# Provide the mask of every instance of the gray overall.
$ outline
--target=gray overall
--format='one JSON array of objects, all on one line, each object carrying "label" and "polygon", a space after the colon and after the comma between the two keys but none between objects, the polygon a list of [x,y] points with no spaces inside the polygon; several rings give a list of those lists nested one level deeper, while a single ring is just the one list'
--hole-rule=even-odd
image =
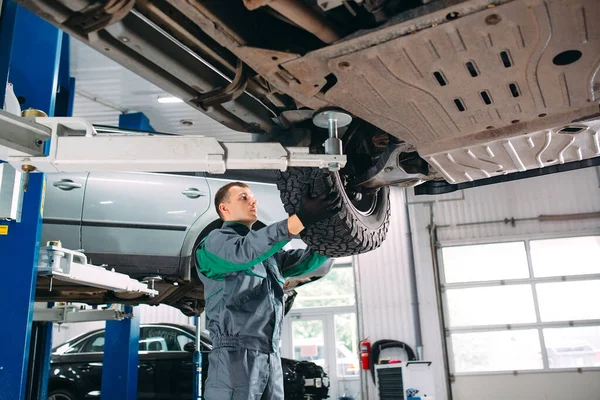
[{"label": "gray overall", "polygon": [[205,393],[206,400],[254,400],[265,399],[284,400],[283,378],[279,353],[279,345],[284,309],[284,278],[302,275],[316,269],[326,262],[333,262],[325,257],[310,250],[281,250],[292,237],[288,231],[287,219],[253,232],[244,225],[233,222],[225,222],[222,228],[209,234],[196,253],[200,278],[204,284],[207,324],[213,343],[213,350],[209,356],[209,365]]}]

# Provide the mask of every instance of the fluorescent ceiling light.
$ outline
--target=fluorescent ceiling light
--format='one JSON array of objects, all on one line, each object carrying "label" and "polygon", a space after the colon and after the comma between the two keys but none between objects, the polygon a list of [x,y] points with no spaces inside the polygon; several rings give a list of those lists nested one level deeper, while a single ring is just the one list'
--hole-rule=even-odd
[{"label": "fluorescent ceiling light", "polygon": [[164,103],[162,104],[169,103],[181,103],[184,101],[174,96],[159,96],[157,100],[160,103]]}]

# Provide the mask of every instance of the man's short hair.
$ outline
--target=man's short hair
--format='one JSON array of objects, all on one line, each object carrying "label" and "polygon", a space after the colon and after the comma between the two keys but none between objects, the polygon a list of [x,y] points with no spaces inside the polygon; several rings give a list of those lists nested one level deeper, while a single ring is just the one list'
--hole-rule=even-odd
[{"label": "man's short hair", "polygon": [[246,188],[250,187],[248,185],[242,182],[236,181],[225,185],[218,189],[215,195],[214,200],[215,207],[218,214],[221,219],[224,219],[219,208],[220,204],[224,203],[229,201],[229,190],[233,187],[237,187]]}]

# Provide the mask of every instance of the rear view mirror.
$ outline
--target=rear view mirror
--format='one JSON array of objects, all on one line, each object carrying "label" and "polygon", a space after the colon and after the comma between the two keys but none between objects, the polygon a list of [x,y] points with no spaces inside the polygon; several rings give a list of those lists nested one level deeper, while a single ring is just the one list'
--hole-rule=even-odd
[{"label": "rear view mirror", "polygon": [[189,342],[185,344],[183,350],[187,352],[191,352],[192,353],[196,351],[196,346],[195,342]]}]

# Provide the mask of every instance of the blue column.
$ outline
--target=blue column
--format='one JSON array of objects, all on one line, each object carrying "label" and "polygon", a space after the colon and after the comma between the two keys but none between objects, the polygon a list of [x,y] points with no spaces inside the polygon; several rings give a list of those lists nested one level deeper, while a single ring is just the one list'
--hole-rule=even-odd
[{"label": "blue column", "polygon": [[201,342],[201,334],[199,317],[195,315],[194,320],[196,331],[196,346],[195,351],[193,356],[194,370],[194,392],[191,400],[201,400],[202,398],[203,371],[202,367],[203,363],[203,358]]},{"label": "blue column", "polygon": [[[32,173],[29,179],[29,187],[24,196],[21,222],[2,222],[0,231],[8,233],[0,236],[0,253],[3,259],[0,267],[6,276],[11,276],[11,285],[6,285],[5,294],[10,300],[10,307],[6,308],[5,322],[0,332],[0,386],[3,398],[18,400],[25,399],[34,300],[45,188],[45,178],[43,173]],[[54,112],[58,73],[58,63],[62,40],[62,32],[25,9],[18,7],[10,0],[3,0],[0,18],[0,92],[4,99],[4,90],[7,77],[13,85],[16,95],[25,98],[24,108],[30,107],[42,110],[52,117]],[[44,399],[49,365],[49,347],[51,338],[46,329],[43,334],[46,343],[38,354],[43,354],[46,358],[37,360],[41,368],[39,372],[41,389],[37,395]]]},{"label": "blue column", "polygon": [[54,116],[59,117],[69,117],[73,115],[73,109],[75,93],[75,78],[70,76],[70,37],[65,33],[62,34],[62,42],[58,75],[58,84],[56,96],[56,102]]},{"label": "blue column", "polygon": [[121,114],[119,117],[119,127],[125,129],[139,130],[146,131],[154,131],[153,127],[151,126],[148,117],[144,113],[140,112],[135,113]]},{"label": "blue column", "polygon": [[52,344],[52,322],[33,322],[31,335],[29,365],[27,378],[26,399],[31,400],[47,400],[49,372]]},{"label": "blue column", "polygon": [[[133,318],[120,321],[107,321],[106,325],[102,373],[101,400],[137,400],[138,361],[139,341],[139,316],[134,316]],[[133,306],[125,306],[125,313],[133,314]]]},{"label": "blue column", "polygon": [[6,308],[4,317],[6,322],[0,330],[0,386],[3,398],[18,400],[23,400],[25,395],[31,332],[36,280],[36,270],[41,229],[41,218],[43,206],[43,196],[45,188],[44,174],[32,174],[29,180],[29,188],[24,197],[23,204],[23,215],[20,223],[9,222],[0,224],[8,227],[8,234],[0,236],[0,254],[2,254],[2,264],[0,268],[6,276],[10,276],[10,284],[5,286],[4,296],[11,301]]},{"label": "blue column", "polygon": [[5,99],[5,89],[8,78],[11,56],[17,6],[13,1],[3,1],[0,16],[0,108],[3,107]]},{"label": "blue column", "polygon": [[61,54],[63,35],[62,31],[50,24],[31,12],[19,6],[16,19],[16,31],[13,39],[12,54],[12,61],[10,66],[9,79],[14,85],[15,94],[25,99],[20,108],[25,109],[30,107],[39,109],[51,116],[55,116],[55,103],[58,84],[59,68]]}]

